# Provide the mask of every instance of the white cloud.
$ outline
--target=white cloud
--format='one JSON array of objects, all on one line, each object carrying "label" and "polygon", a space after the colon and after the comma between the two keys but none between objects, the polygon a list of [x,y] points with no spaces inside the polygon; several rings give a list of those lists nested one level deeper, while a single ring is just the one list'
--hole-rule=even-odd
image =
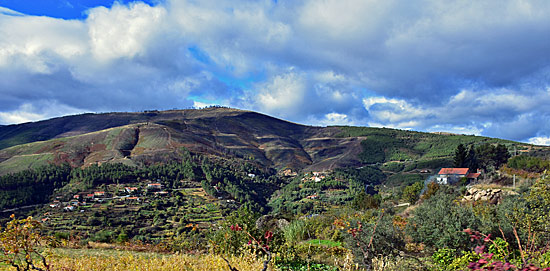
[{"label": "white cloud", "polygon": [[0,8],[0,15],[4,15],[15,16],[24,16],[24,14],[7,8],[1,7]]},{"label": "white cloud", "polygon": [[64,105],[57,104],[56,102],[48,101],[42,101],[38,106],[28,103],[23,104],[15,110],[7,112],[0,112],[0,124],[16,124],[28,122],[41,120],[46,118],[50,118],[62,116],[66,114],[72,114],[81,113],[84,111],[74,108],[68,107]]},{"label": "white cloud", "polygon": [[533,137],[528,140],[529,144],[540,145],[550,146],[550,137]]},{"label": "white cloud", "polygon": [[304,100],[307,89],[305,79],[298,74],[291,72],[290,73],[275,76],[269,81],[258,86],[258,94],[255,100],[261,109],[268,113],[275,113],[279,115],[289,117],[296,113],[301,109],[298,107],[303,105]]},{"label": "white cloud", "polygon": [[32,113],[33,109],[31,104],[23,104],[18,110],[10,112],[0,112],[0,123],[5,124],[16,124],[33,121],[39,120],[44,118],[45,116],[41,114]]},{"label": "white cloud", "polygon": [[428,112],[423,109],[415,107],[404,100],[394,99],[388,99],[384,97],[369,97],[363,99],[363,104],[375,122],[383,123],[389,126],[392,125],[399,128],[411,128],[419,125],[418,124],[417,120],[421,119],[427,116]]},{"label": "white cloud", "polygon": [[89,28],[90,42],[94,56],[98,59],[103,60],[125,57],[131,58],[140,54],[144,54],[145,48],[154,36],[155,32],[160,30],[161,26],[161,22],[165,17],[165,9],[159,6],[152,7],[143,3],[135,2],[127,6],[115,3],[111,8],[99,7],[90,10],[86,22]]}]

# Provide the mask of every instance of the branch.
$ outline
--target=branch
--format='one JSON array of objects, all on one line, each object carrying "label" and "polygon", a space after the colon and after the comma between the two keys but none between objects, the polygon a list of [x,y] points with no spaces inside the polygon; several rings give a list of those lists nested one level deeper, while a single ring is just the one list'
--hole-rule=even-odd
[{"label": "branch", "polygon": [[233,267],[230,263],[224,256],[220,254],[220,257],[226,262],[229,267],[230,271],[239,271],[239,270]]},{"label": "branch", "polygon": [[526,263],[524,250],[523,249],[521,245],[521,244],[517,231],[515,227],[513,227],[514,236],[515,236],[518,243],[518,245],[522,259],[524,264]]}]

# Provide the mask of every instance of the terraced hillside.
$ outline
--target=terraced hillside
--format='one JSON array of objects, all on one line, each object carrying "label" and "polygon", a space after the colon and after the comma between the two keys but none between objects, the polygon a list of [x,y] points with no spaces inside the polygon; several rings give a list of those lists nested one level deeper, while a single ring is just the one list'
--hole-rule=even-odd
[{"label": "terraced hillside", "polygon": [[253,112],[226,108],[210,108],[198,110],[180,110],[125,113],[88,114],[64,117],[38,122],[0,127],[0,167],[0,175],[48,164],[68,163],[74,167],[105,163],[123,163],[129,165],[146,165],[180,159],[183,147],[195,153],[220,157],[236,157],[250,159],[266,167],[278,169],[290,168],[296,171],[319,171],[348,166],[382,163],[391,161],[413,163],[437,159],[449,159],[458,144],[503,143],[522,151],[547,149],[515,142],[477,136],[431,134],[382,128],[350,127],[315,127],[296,124]]}]

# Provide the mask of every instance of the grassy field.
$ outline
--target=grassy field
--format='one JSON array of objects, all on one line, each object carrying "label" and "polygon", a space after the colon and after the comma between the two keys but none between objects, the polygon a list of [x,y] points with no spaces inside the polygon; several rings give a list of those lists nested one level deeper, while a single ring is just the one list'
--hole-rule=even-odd
[{"label": "grassy field", "polygon": [[[163,254],[157,253],[125,251],[120,251],[112,249],[54,249],[50,254],[48,258],[52,270],[75,271],[79,270],[94,271],[161,271],[184,270],[210,271],[229,270],[227,263],[220,256],[214,255]],[[229,257],[227,258],[231,265],[241,271],[255,270],[261,270],[263,266],[263,262],[257,259],[252,255],[237,257]],[[0,270],[17,270],[12,267],[0,265]],[[276,270],[272,267],[267,270]]]}]

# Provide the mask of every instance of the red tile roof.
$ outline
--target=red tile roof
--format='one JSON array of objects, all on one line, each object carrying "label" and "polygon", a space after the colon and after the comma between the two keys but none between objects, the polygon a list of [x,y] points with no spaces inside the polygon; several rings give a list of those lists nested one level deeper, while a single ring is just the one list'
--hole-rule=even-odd
[{"label": "red tile roof", "polygon": [[442,168],[439,172],[438,174],[441,175],[467,175],[469,170],[469,168]]},{"label": "red tile roof", "polygon": [[469,178],[473,178],[474,179],[479,177],[481,173],[470,173],[465,177]]}]

